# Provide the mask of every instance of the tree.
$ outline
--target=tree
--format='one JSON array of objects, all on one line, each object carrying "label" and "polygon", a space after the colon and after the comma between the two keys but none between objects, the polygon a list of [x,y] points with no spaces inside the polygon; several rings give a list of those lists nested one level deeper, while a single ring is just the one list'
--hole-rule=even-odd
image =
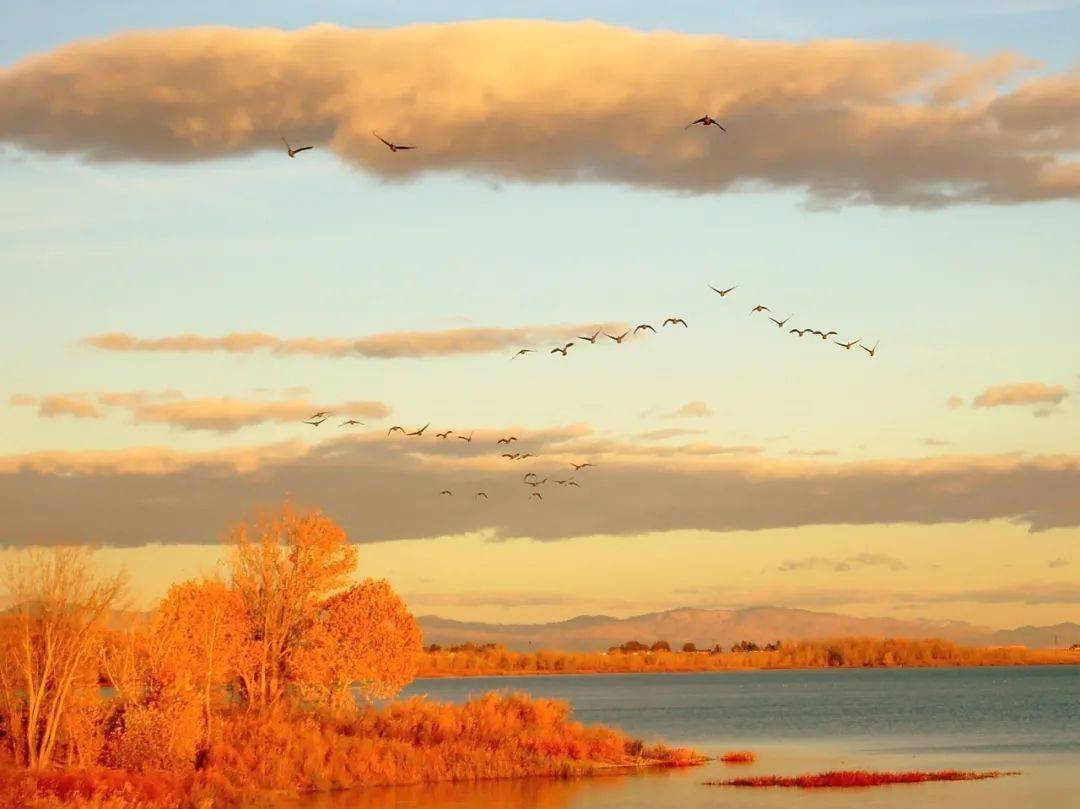
[{"label": "tree", "polygon": [[653,652],[661,652],[659,651],[670,652],[671,650],[670,645],[667,641],[661,640],[656,640],[652,645],[650,650]]},{"label": "tree", "polygon": [[292,656],[290,673],[306,694],[322,701],[335,711],[347,711],[355,708],[349,689],[355,683],[367,699],[392,697],[415,676],[422,645],[421,629],[401,598],[395,594],[387,581],[369,579],[325,600],[303,643]]},{"label": "tree", "polygon": [[120,598],[124,588],[123,575],[102,576],[93,571],[93,551],[84,547],[58,547],[47,550],[24,551],[12,560],[6,570],[7,585],[15,606],[3,617],[0,629],[0,686],[8,728],[7,734],[17,759],[38,770],[49,767],[56,754],[62,728],[69,724],[69,713],[80,696],[97,697],[97,663],[110,607]]},{"label": "tree", "polygon": [[166,652],[159,674],[167,677],[175,689],[197,693],[202,703],[204,723],[204,739],[209,735],[212,689],[216,686],[226,682],[238,672],[251,634],[243,600],[238,592],[213,579],[187,581],[171,587],[154,615],[152,633]]},{"label": "tree", "polygon": [[288,503],[276,511],[260,515],[250,523],[238,526],[229,536],[232,585],[239,594],[251,624],[250,646],[240,669],[241,682],[248,705],[262,711],[277,704],[285,692],[290,658],[313,622],[324,599],[345,586],[357,563],[357,549],[349,544],[345,532],[338,524],[318,511],[299,513]]},{"label": "tree", "polygon": [[692,642],[683,643],[682,650],[685,653],[695,653],[698,651],[696,645]]}]

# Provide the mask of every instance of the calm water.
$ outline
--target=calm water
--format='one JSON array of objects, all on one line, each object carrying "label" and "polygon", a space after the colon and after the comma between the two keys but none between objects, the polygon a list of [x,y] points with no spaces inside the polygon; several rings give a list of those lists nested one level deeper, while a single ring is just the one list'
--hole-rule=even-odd
[{"label": "calm water", "polygon": [[[981,809],[1080,806],[1080,666],[927,670],[824,670],[672,675],[617,675],[420,680],[405,693],[456,703],[494,689],[570,700],[578,720],[618,726],[634,736],[692,746],[712,756],[737,747],[756,751],[759,762],[750,766],[711,764],[697,768],[563,782],[533,780],[383,789],[310,799],[303,805],[319,807],[371,806],[389,809],[500,808],[591,809],[665,807],[776,807],[781,806],[885,808],[977,806]],[[995,781],[894,786],[862,790],[740,789],[702,786],[703,781],[748,774],[794,774],[832,769],[994,769],[1023,771],[1020,776]]]}]

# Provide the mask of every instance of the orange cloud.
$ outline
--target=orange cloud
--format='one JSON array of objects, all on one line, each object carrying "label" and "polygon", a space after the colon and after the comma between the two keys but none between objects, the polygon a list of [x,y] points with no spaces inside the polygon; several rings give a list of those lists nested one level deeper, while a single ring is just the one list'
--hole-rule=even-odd
[{"label": "orange cloud", "polygon": [[93,419],[102,418],[104,414],[102,410],[96,406],[90,397],[84,394],[60,394],[37,397],[24,394],[15,394],[8,399],[11,404],[19,406],[37,406],[39,416],[51,418],[61,416],[69,416],[77,418],[89,418]]},{"label": "orange cloud", "polygon": [[972,407],[983,408],[1003,406],[1057,405],[1069,395],[1065,387],[1060,385],[1049,385],[1039,382],[1005,384],[989,388],[973,399]]},{"label": "orange cloud", "polygon": [[512,328],[476,327],[429,331],[403,331],[382,333],[360,338],[284,338],[257,332],[229,334],[217,337],[186,334],[156,338],[140,338],[124,333],[108,333],[87,337],[81,342],[99,349],[121,352],[220,352],[241,354],[265,351],[281,356],[308,355],[327,357],[411,358],[483,354],[569,339],[581,333],[591,333],[600,328],[611,329],[621,324],[565,325],[537,325]]},{"label": "orange cloud", "polygon": [[156,393],[138,391],[129,393],[63,394],[39,397],[17,394],[10,399],[13,404],[28,405],[37,404],[39,416],[52,418],[61,415],[100,418],[111,408],[127,410],[135,423],[166,424],[188,430],[206,430],[229,432],[250,426],[272,422],[281,423],[302,422],[321,409],[346,418],[384,419],[391,411],[386,404],[376,401],[348,401],[330,406],[303,398],[274,401],[257,400],[252,401],[226,397],[187,398],[175,390]]},{"label": "orange cloud", "polygon": [[[209,27],[126,34],[76,42],[0,70],[0,139],[27,149],[107,160],[188,161],[281,148],[279,132],[292,133],[379,177],[402,178],[426,172],[464,172],[489,178],[539,182],[602,181],[703,193],[750,187],[804,188],[817,203],[863,202],[924,207],[974,201],[1007,203],[1078,196],[1080,171],[1073,155],[1079,144],[1080,72],[1023,81],[1006,93],[997,88],[1029,63],[1012,53],[977,59],[943,47],[920,43],[822,40],[800,43],[761,42],[667,32],[646,33],[603,24],[504,20],[361,30],[322,25],[295,31]],[[423,148],[402,160],[372,138],[372,129]],[[682,125],[707,111],[729,124],[726,136],[715,129],[682,131]]]}]

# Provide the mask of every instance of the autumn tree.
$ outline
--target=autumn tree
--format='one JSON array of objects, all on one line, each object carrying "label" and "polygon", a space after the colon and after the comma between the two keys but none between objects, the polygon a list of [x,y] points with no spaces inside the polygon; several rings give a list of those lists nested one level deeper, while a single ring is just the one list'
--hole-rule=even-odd
[{"label": "autumn tree", "polygon": [[422,643],[420,627],[401,598],[396,595],[387,581],[369,579],[329,598],[321,606],[317,618],[291,660],[291,674],[307,695],[323,702],[337,712],[354,709],[350,688],[354,683],[366,699],[393,697],[415,676]]},{"label": "autumn tree", "polygon": [[176,689],[197,693],[202,704],[204,723],[204,736],[209,734],[212,692],[215,687],[225,683],[235,675],[242,663],[250,636],[250,628],[243,600],[239,592],[214,579],[186,581],[172,586],[154,614],[151,631],[156,643],[165,651],[157,673]]},{"label": "autumn tree", "polygon": [[338,524],[318,511],[302,513],[288,504],[235,528],[227,538],[231,548],[231,585],[238,593],[250,622],[250,640],[246,656],[239,669],[244,695],[251,707],[264,710],[278,704],[285,692],[291,658],[314,621],[324,600],[346,585],[357,564],[357,551]]},{"label": "autumn tree", "polygon": [[5,570],[7,588],[14,605],[3,618],[0,630],[0,687],[7,724],[7,735],[17,759],[34,768],[47,768],[53,762],[63,730],[76,724],[71,714],[76,703],[97,699],[97,664],[110,608],[125,589],[123,575],[101,576],[94,571],[92,550],[82,547],[58,547],[46,550],[29,550],[15,556]]}]

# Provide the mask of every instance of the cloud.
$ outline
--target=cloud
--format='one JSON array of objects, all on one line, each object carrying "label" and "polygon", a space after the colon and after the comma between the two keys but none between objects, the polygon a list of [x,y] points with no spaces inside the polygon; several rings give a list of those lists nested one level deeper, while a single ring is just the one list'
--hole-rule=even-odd
[{"label": "cloud", "polygon": [[11,396],[9,401],[12,405],[21,406],[36,406],[40,417],[54,418],[60,416],[70,416],[76,418],[98,419],[104,416],[103,412],[86,394],[58,394],[39,397],[18,393]]},{"label": "cloud", "polygon": [[[904,42],[836,40],[784,43],[662,32],[646,33],[594,22],[570,23],[502,20],[362,30],[321,25],[295,31],[209,27],[132,33],[81,41],[26,59],[0,71],[0,140],[28,150],[106,160],[180,162],[280,149],[279,133],[288,132],[332,151],[349,164],[382,178],[399,179],[431,172],[465,173],[496,182],[604,182],[703,193],[758,187],[804,188],[815,204],[866,203],[928,207],[964,202],[1011,203],[1078,196],[1080,170],[1072,155],[1080,142],[1080,72],[1017,81],[1016,71],[1030,66],[1025,58],[1007,53],[980,60],[941,46]],[[423,146],[406,160],[389,152],[372,137],[371,130]],[[726,121],[728,135],[712,128],[683,131],[682,124],[708,111]]]},{"label": "cloud", "polygon": [[110,408],[127,410],[135,424],[165,424],[187,430],[207,430],[230,433],[244,427],[267,423],[294,423],[303,421],[319,410],[326,410],[350,418],[383,419],[391,412],[386,404],[376,401],[348,401],[331,405],[311,402],[307,397],[273,401],[257,400],[253,401],[226,397],[187,398],[175,391],[152,392],[62,394],[40,397],[17,394],[9,400],[16,405],[37,405],[39,416],[51,418],[64,415],[102,419]]},{"label": "cloud", "polygon": [[829,457],[839,455],[838,451],[829,449],[817,449],[813,450],[795,449],[788,450],[788,455],[814,458],[815,457]]},{"label": "cloud", "polygon": [[180,353],[217,352],[243,354],[265,351],[278,356],[308,355],[337,358],[355,356],[384,359],[429,357],[482,354],[573,338],[578,334],[602,328],[611,329],[619,324],[578,324],[524,326],[513,328],[459,328],[430,331],[402,331],[381,333],[359,338],[285,338],[258,332],[232,333],[221,336],[185,334],[155,338],[141,338],[120,332],[95,335],[82,339],[84,344],[104,350],[119,352],[173,352]]},{"label": "cloud", "polygon": [[1050,568],[1061,568],[1069,566],[1069,561],[1063,558],[1059,557],[1051,560],[1046,564]]},{"label": "cloud", "polygon": [[663,419],[698,418],[706,418],[712,416],[713,412],[705,401],[698,400],[688,402],[673,410],[667,411],[656,408],[651,408],[639,414],[643,418],[657,417]]},{"label": "cloud", "polygon": [[637,438],[647,441],[658,441],[678,437],[683,437],[700,434],[704,431],[698,429],[678,428],[666,428],[656,430],[648,431],[638,434]]},{"label": "cloud", "polygon": [[862,553],[857,555],[841,559],[812,556],[799,559],[789,559],[782,562],[778,569],[783,572],[810,570],[831,570],[835,572],[844,572],[867,567],[882,566],[894,571],[904,570],[908,566],[896,557],[880,554]]},{"label": "cloud", "polygon": [[1007,384],[988,388],[973,400],[972,406],[976,408],[986,408],[1003,406],[1057,405],[1070,395],[1063,385],[1049,385],[1039,382],[1024,382]]},{"label": "cloud", "polygon": [[963,406],[964,402],[963,398],[957,395],[950,395],[946,402],[947,406],[951,409],[957,409]]},{"label": "cloud", "polygon": [[953,442],[948,440],[931,437],[926,437],[922,439],[922,443],[926,446],[935,447],[951,446]]},{"label": "cloud", "polygon": [[[676,530],[720,532],[831,524],[932,524],[1009,519],[1036,531],[1080,525],[1080,455],[976,455],[861,461],[779,458],[706,445],[681,448],[650,443],[608,442],[595,438],[586,425],[566,425],[531,431],[512,426],[479,432],[472,443],[385,436],[385,432],[335,433],[316,445],[301,441],[211,453],[184,453],[155,447],[95,453],[42,452],[0,457],[0,543],[17,544],[73,537],[115,545],[215,541],[228,521],[243,517],[253,504],[274,503],[289,495],[298,503],[317,504],[341,522],[356,542],[485,533],[496,539],[524,537],[547,541],[599,535],[631,535]],[[530,502],[520,479],[526,470],[549,476],[569,474],[569,461],[595,463],[575,476],[582,488],[545,487],[543,504]],[[522,437],[518,445],[539,457],[512,464],[496,456],[493,440],[508,429]],[[481,489],[490,500],[477,504],[471,495]],[[453,499],[438,497],[444,487],[456,492]]]}]

